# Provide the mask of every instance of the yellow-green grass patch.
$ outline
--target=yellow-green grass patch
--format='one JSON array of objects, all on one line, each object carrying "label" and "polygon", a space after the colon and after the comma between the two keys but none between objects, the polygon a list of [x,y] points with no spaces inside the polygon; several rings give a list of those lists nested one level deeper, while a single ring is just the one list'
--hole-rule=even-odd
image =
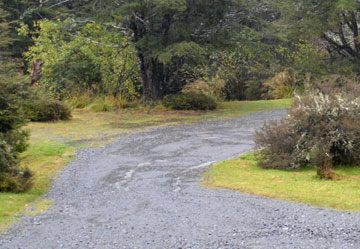
[{"label": "yellow-green grass patch", "polygon": [[[34,186],[31,190],[25,193],[16,194],[12,193],[0,193],[0,230],[4,230],[4,228],[9,227],[12,223],[16,221],[16,217],[21,212],[28,210],[28,214],[41,212],[38,210],[46,210],[46,208],[42,207],[46,201],[38,199],[49,190],[51,180],[55,177],[57,172],[62,169],[63,166],[72,159],[75,151],[75,147],[67,146],[63,144],[58,144],[51,142],[39,142],[35,143],[31,143],[29,149],[21,155],[21,162],[22,166],[30,168],[35,173]],[[39,201],[35,205],[31,205],[31,203],[37,200]]]},{"label": "yellow-green grass patch", "polygon": [[332,181],[322,180],[317,177],[315,168],[309,168],[295,171],[267,170],[262,168],[257,165],[256,158],[253,154],[248,154],[238,159],[218,163],[211,167],[204,176],[204,185],[211,187],[216,187],[232,189],[246,193],[269,197],[299,203],[304,203],[319,207],[324,207],[332,209],[352,211],[360,211],[360,167],[340,167],[335,169],[336,179]]}]

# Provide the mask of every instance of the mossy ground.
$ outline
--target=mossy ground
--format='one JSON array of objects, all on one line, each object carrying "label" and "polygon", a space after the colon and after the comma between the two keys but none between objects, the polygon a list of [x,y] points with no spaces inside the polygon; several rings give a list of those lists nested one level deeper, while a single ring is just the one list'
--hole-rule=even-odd
[{"label": "mossy ground", "polygon": [[92,146],[99,146],[108,143],[121,136],[155,127],[171,125],[185,124],[210,120],[229,118],[243,115],[249,113],[288,107],[293,102],[289,99],[284,100],[262,101],[228,102],[220,103],[218,110],[209,112],[183,111],[170,111],[162,107],[150,108],[146,107],[129,109],[113,112],[106,112],[96,113],[85,110],[77,110],[73,111],[73,118],[67,121],[40,123],[30,123],[26,128],[31,131],[30,147],[26,152],[21,155],[22,161],[22,165],[31,169],[35,174],[34,186],[32,190],[26,193],[17,194],[9,193],[0,193],[0,230],[7,227],[16,221],[16,217],[23,213],[28,214],[34,214],[46,210],[50,205],[52,201],[39,199],[48,191],[51,185],[51,181],[55,178],[57,173],[71,160],[73,159],[77,149]]},{"label": "mossy ground", "polygon": [[238,159],[236,159],[215,164],[204,176],[204,183],[206,186],[232,189],[246,193],[275,198],[300,203],[308,204],[319,207],[323,207],[340,210],[355,211],[360,211],[360,167],[339,167],[335,169],[336,179],[331,181],[323,180],[316,176],[316,168],[311,168],[295,171],[268,170],[258,167],[255,154],[248,154]]}]

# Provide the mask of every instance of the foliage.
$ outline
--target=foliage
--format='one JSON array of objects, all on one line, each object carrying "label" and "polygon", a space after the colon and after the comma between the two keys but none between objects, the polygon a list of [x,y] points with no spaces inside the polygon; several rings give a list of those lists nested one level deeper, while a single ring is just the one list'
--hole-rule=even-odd
[{"label": "foliage", "polygon": [[12,39],[11,45],[6,49],[10,56],[11,55],[12,59],[16,58],[17,59],[21,58],[23,53],[31,43],[31,40],[27,37],[18,37],[16,29],[20,23],[20,18],[22,22],[30,23],[40,17],[35,15],[29,15],[23,18],[22,19],[22,15],[31,5],[35,3],[35,0],[2,0],[0,4],[2,11],[6,11],[6,15],[5,19],[9,25],[8,33],[8,37]]},{"label": "foliage", "polygon": [[185,68],[180,70],[182,77],[188,82],[184,89],[186,91],[193,89],[196,91],[201,91],[209,95],[214,95],[208,91],[212,82],[220,83],[222,87],[222,93],[215,96],[223,95],[221,96],[228,100],[252,100],[264,98],[287,98],[292,96],[295,90],[302,90],[305,84],[315,79],[319,79],[330,72],[334,71],[335,66],[340,64],[330,65],[326,61],[326,53],[318,49],[315,45],[302,41],[296,44],[288,44],[281,42],[270,44],[264,42],[264,38],[260,33],[250,29],[245,29],[238,33],[238,43],[230,50],[217,50],[210,55],[208,64]]},{"label": "foliage", "polygon": [[204,94],[214,98],[218,100],[223,100],[224,98],[224,93],[225,81],[219,78],[220,77],[215,77],[213,78],[208,80],[204,80],[200,79],[193,82],[188,83],[183,89],[182,92],[185,93],[191,93]]},{"label": "foliage", "polygon": [[108,98],[101,97],[96,99],[90,104],[85,108],[94,112],[108,112],[113,110],[114,108],[114,103]]},{"label": "foliage", "polygon": [[73,96],[69,98],[65,99],[64,104],[68,106],[70,109],[83,108],[84,108],[90,104],[91,104],[92,100],[91,93],[84,93],[82,94],[78,94],[77,96]]},{"label": "foliage", "polygon": [[360,130],[359,126],[360,118],[360,100],[359,95],[360,91],[358,82],[350,81],[352,80],[337,77],[329,79],[316,89],[309,90],[304,96],[298,96],[293,106],[288,113],[288,117],[279,122],[273,122],[266,124],[261,131],[257,132],[256,141],[257,146],[261,149],[261,157],[259,165],[265,168],[292,169],[297,169],[314,163],[318,168],[318,176],[325,178],[332,178],[332,172],[331,170],[334,165],[342,165],[355,164],[359,162],[360,148]]},{"label": "foliage", "polygon": [[261,42],[257,32],[255,32],[249,29],[244,29],[239,35],[237,44],[231,51],[221,50],[213,53],[210,58],[210,64],[205,69],[205,78],[218,78],[225,82],[223,93],[228,100],[249,100],[260,99],[263,93],[261,88],[262,82],[272,75],[272,69],[271,65],[273,56],[269,46]]},{"label": "foliage", "polygon": [[28,133],[20,129],[26,122],[25,118],[19,110],[20,103],[23,92],[24,81],[26,79],[16,74],[14,70],[14,65],[11,61],[10,54],[8,49],[14,41],[11,35],[9,22],[6,21],[7,12],[0,8],[0,191],[4,191],[23,192],[31,187],[32,174],[29,170],[20,168],[18,164],[18,159],[19,153],[23,152],[27,146],[26,142],[28,137]]},{"label": "foliage", "polygon": [[263,84],[265,89],[266,89],[266,96],[270,98],[271,99],[277,99],[288,98],[293,97],[295,92],[297,88],[297,83],[296,74],[291,70],[289,69],[285,71],[278,73],[272,78],[268,80]]},{"label": "foliage", "polygon": [[48,0],[44,1],[34,0],[2,0],[0,4],[3,9],[7,12],[6,20],[10,23],[9,35],[13,40],[11,46],[7,48],[7,52],[11,55],[12,59],[16,59],[17,63],[22,64],[25,68],[28,66],[23,64],[23,53],[26,52],[29,46],[34,45],[30,36],[22,36],[18,35],[17,29],[23,24],[29,25],[30,28],[33,32],[36,28],[33,25],[33,23],[43,19],[48,19],[53,20],[62,19],[76,12],[77,15],[81,15],[88,10],[88,6],[85,5],[92,1],[68,1]]},{"label": "foliage", "polygon": [[328,0],[313,1],[305,0],[297,1],[295,7],[293,1],[285,0],[276,0],[277,5],[283,16],[283,30],[288,29],[288,38],[295,39],[303,38],[317,42],[322,47],[328,51],[332,56],[333,60],[340,56],[346,58],[350,61],[354,61],[358,71],[357,63],[360,57],[360,45],[358,37],[359,29],[359,17],[360,3],[355,0],[342,0],[326,1]]},{"label": "foliage", "polygon": [[202,93],[189,92],[187,93],[183,93],[175,95],[169,95],[164,98],[163,102],[164,106],[177,110],[212,110],[216,109],[217,105],[215,100],[209,96],[206,95]]},{"label": "foliage", "polygon": [[32,180],[33,175],[31,171],[27,169],[20,168],[18,165],[18,155],[25,150],[28,135],[26,132],[19,130],[9,132],[5,133],[0,133],[0,192],[13,192],[17,193],[26,191],[32,187]]},{"label": "foliage", "polygon": [[[295,43],[278,30],[277,22],[284,7],[279,4],[277,9],[267,1],[242,1],[222,0],[209,3],[208,1],[176,1],[170,3],[166,0],[152,1],[139,0],[133,1],[123,1],[117,4],[110,0],[96,1],[92,3],[97,9],[91,8],[91,1],[82,1],[78,3],[63,3],[54,0],[43,3],[44,9],[57,3],[64,17],[72,13],[72,18],[65,21],[43,20],[34,27],[24,25],[20,32],[24,34],[32,33],[35,44],[27,55],[29,61],[39,58],[44,62],[41,84],[58,96],[79,95],[85,89],[95,95],[114,95],[130,101],[142,94],[144,99],[159,98],[165,95],[179,92],[184,86],[203,81],[210,85],[216,82],[225,82],[223,93],[216,96],[224,95],[229,100],[260,99],[266,92],[262,85],[267,79],[289,67],[293,68],[297,75],[297,86],[301,86],[307,74],[316,79],[334,69],[337,65],[329,67],[327,49],[320,49],[317,41],[296,39]],[[137,82],[142,81],[142,91],[139,91]]]},{"label": "foliage", "polygon": [[46,97],[42,96],[35,99],[28,100],[23,103],[22,108],[27,118],[32,121],[38,121],[42,122],[51,121],[67,120],[71,118],[71,110],[65,105],[59,101],[51,99],[50,97],[44,98]]},{"label": "foliage", "polygon": [[[120,8],[122,15],[118,17],[119,21],[125,28],[129,30],[136,48],[140,74],[143,87],[144,99],[158,99],[165,93],[171,92],[174,85],[184,85],[181,78],[177,77],[180,70],[186,65],[195,66],[201,62],[210,44],[222,46],[229,42],[229,33],[230,20],[228,20],[226,15],[233,7],[237,6],[235,1],[227,0],[219,0],[210,2],[205,0],[196,1],[184,0],[176,1],[160,0],[156,1],[138,0],[134,1],[127,0]],[[217,25],[222,21],[222,29]]]},{"label": "foliage", "polygon": [[29,189],[31,186],[32,178],[32,174],[29,170],[20,168],[18,164],[18,157],[20,153],[26,150],[27,144],[28,133],[20,128],[25,124],[25,118],[19,110],[20,102],[18,95],[19,93],[18,85],[14,84],[13,81],[17,77],[6,74],[0,74],[0,192],[3,191],[22,192]]},{"label": "foliage", "polygon": [[125,98],[120,95],[121,96],[111,96],[107,97],[108,99],[112,104],[113,108],[118,110],[128,108],[134,108],[138,106],[139,105],[139,101],[137,100],[129,100]]},{"label": "foliage", "polygon": [[37,22],[35,26],[37,32],[30,32],[27,25],[22,26],[19,32],[26,36],[30,33],[33,37],[34,45],[30,47],[28,52],[25,54],[29,62],[36,60],[43,62],[42,71],[42,76],[39,85],[51,93],[55,97],[60,98],[76,96],[79,93],[86,91],[92,94],[120,95],[131,100],[138,97],[139,91],[137,84],[138,80],[138,76],[134,54],[134,49],[129,43],[127,38],[119,34],[113,32],[109,32],[106,27],[93,23],[88,23],[84,26],[79,28],[70,18],[63,21],[56,21],[44,20]]},{"label": "foliage", "polygon": [[18,85],[14,84],[13,81],[16,77],[12,77],[11,74],[0,74],[0,192],[3,191],[22,192],[29,189],[31,186],[32,178],[32,174],[29,170],[20,168],[18,164],[18,157],[20,153],[26,150],[27,144],[28,133],[20,128],[25,124],[25,118],[19,110],[20,102],[18,95],[19,93]]},{"label": "foliage", "polygon": [[330,63],[330,54],[316,42],[308,41],[301,39],[295,42],[281,44],[275,47],[273,52],[274,58],[279,65],[284,69],[291,68],[294,70],[297,75],[298,81],[303,81],[309,73],[313,79],[318,79],[325,74],[334,73],[334,69],[339,65],[333,65]]}]

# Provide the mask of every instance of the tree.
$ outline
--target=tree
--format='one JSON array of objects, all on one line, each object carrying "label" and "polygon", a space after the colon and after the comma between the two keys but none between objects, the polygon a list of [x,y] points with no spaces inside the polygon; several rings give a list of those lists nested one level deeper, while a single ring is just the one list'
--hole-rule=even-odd
[{"label": "tree", "polygon": [[20,128],[25,124],[25,120],[20,111],[19,101],[19,97],[22,93],[23,87],[22,88],[23,78],[14,71],[14,65],[11,60],[9,48],[12,44],[13,40],[11,36],[11,32],[10,23],[6,21],[9,14],[0,7],[0,191],[8,191],[21,192],[27,190],[31,185],[31,179],[32,175],[30,171],[25,169],[21,169],[18,164],[18,155],[26,149],[27,133]]},{"label": "tree", "polygon": [[[138,65],[142,83],[144,99],[147,100],[160,98],[165,86],[172,74],[176,73],[181,65],[188,61],[200,60],[205,53],[208,46],[212,43],[224,43],[227,33],[223,27],[227,24],[224,20],[231,7],[236,2],[229,0],[218,0],[209,2],[205,0],[194,1],[190,0],[158,0],[154,1],[144,0],[138,0],[132,1],[128,0],[119,8],[120,13],[112,12],[126,32],[130,33],[132,40],[135,45]],[[180,61],[180,65],[174,68],[169,65],[175,63]]]},{"label": "tree", "polygon": [[277,14],[271,9],[266,1],[234,0],[217,0],[213,1],[201,0],[157,0],[153,1],[147,0],[125,0],[121,1],[105,0],[62,1],[58,0],[48,0],[43,2],[33,11],[45,8],[58,10],[60,17],[71,16],[74,24],[79,25],[89,23],[96,23],[121,34],[129,37],[136,50],[137,64],[142,84],[144,101],[161,98],[164,94],[177,92],[185,85],[186,81],[183,76],[183,72],[200,64],[206,64],[210,55],[213,51],[234,44],[236,39],[233,34],[242,30],[244,26],[258,30],[262,28],[264,21],[276,19]]},{"label": "tree", "polygon": [[45,89],[52,95],[57,98],[72,97],[79,93],[87,92],[91,94],[121,96],[123,99],[132,100],[138,95],[139,78],[136,65],[136,60],[134,47],[130,42],[128,38],[123,35],[108,29],[103,25],[91,22],[79,26],[70,18],[63,21],[58,21],[42,20],[35,23],[35,31],[30,31],[29,26],[23,25],[20,30],[22,34],[28,36],[29,34],[33,37],[34,45],[28,48],[25,56],[29,63],[34,62],[32,61],[45,63],[41,66],[41,77],[38,81],[38,85]]},{"label": "tree", "polygon": [[2,9],[8,13],[6,19],[10,22],[10,35],[14,40],[9,49],[12,53],[12,56],[18,58],[22,58],[22,54],[26,51],[27,47],[32,45],[31,37],[19,36],[17,30],[22,23],[27,25],[33,29],[33,23],[45,19],[64,19],[75,14],[78,16],[89,12],[89,4],[97,1],[89,0],[40,0],[2,0]]},{"label": "tree", "polygon": [[3,0],[2,5],[3,10],[7,12],[6,21],[8,21],[10,25],[9,26],[9,36],[13,39],[12,43],[10,47],[8,47],[8,51],[11,52],[12,57],[17,58],[22,58],[22,54],[31,43],[31,39],[27,37],[21,37],[17,35],[17,29],[21,23],[26,23],[30,25],[35,21],[44,18],[51,16],[46,14],[44,10],[38,11],[33,13],[29,13],[26,11],[39,2],[35,0]]},{"label": "tree", "polygon": [[297,1],[296,3],[288,0],[279,0],[281,1],[276,1],[280,10],[282,11],[284,19],[287,23],[293,23],[290,27],[291,31],[295,37],[300,38],[314,39],[323,40],[323,42],[330,53],[335,52],[343,57],[344,57],[354,60],[360,60],[360,42],[359,31],[360,9],[360,2],[356,0],[337,0],[333,1],[323,0],[318,1],[306,0]]}]

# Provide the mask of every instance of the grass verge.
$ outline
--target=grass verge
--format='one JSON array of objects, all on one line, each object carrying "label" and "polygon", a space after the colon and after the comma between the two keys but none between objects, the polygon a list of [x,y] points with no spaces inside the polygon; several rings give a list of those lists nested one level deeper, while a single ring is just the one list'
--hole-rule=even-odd
[{"label": "grass verge", "polygon": [[360,211],[360,167],[342,167],[334,170],[337,176],[337,180],[331,181],[322,180],[317,177],[315,168],[311,168],[295,171],[267,170],[261,168],[257,166],[256,157],[252,154],[247,154],[238,159],[218,163],[208,170],[204,177],[204,185],[212,187],[218,187],[231,189],[247,193],[290,201],[292,202],[309,204],[314,206],[340,210],[353,211]]},{"label": "grass verge", "polygon": [[48,191],[51,185],[51,180],[55,178],[57,173],[73,158],[77,149],[92,146],[100,146],[110,142],[122,135],[125,135],[154,127],[182,124],[235,117],[254,112],[267,111],[290,106],[291,100],[287,99],[285,100],[259,101],[231,102],[220,103],[218,110],[209,112],[183,111],[169,111],[162,107],[152,108],[140,108],[130,109],[114,112],[95,113],[85,110],[74,110],[72,119],[68,121],[41,123],[30,123],[27,127],[31,132],[30,147],[26,152],[21,155],[22,159],[22,165],[27,167],[36,173],[35,177],[34,188],[29,192],[20,194],[6,193],[0,193],[0,230],[8,227],[16,221],[18,216],[23,213],[27,215],[36,214],[47,209],[51,205],[51,201],[39,199]]}]

